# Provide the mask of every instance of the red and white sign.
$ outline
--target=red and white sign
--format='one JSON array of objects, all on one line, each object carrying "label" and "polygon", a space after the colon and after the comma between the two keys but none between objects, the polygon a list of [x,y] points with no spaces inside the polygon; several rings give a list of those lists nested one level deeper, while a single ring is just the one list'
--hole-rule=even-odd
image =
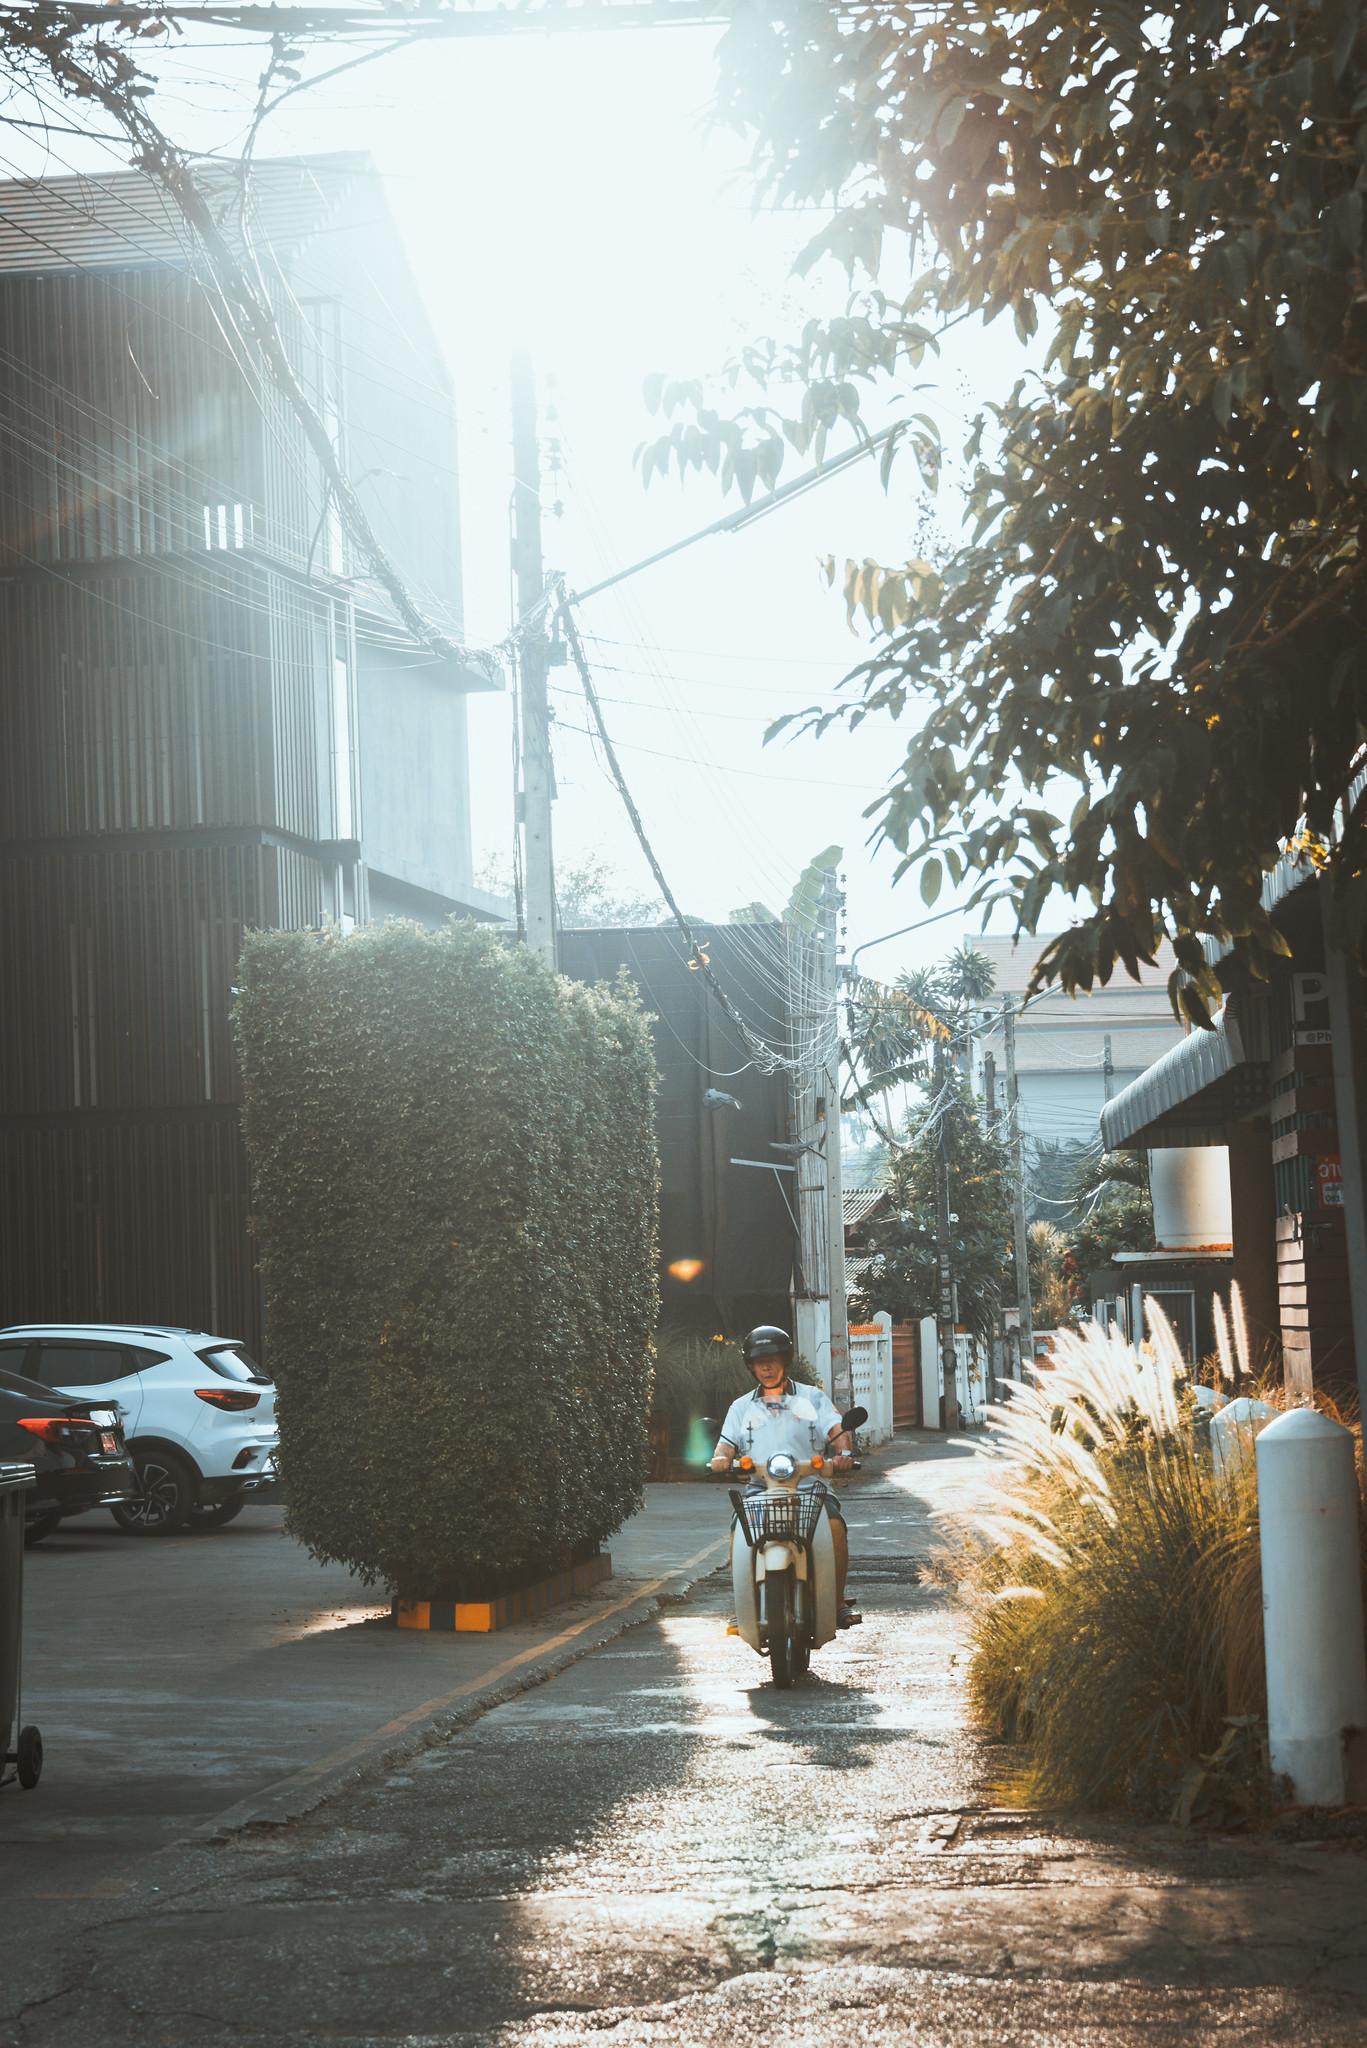
[{"label": "red and white sign", "polygon": [[1343,1207],[1342,1161],[1340,1155],[1323,1155],[1317,1160],[1316,1171],[1320,1206]]}]

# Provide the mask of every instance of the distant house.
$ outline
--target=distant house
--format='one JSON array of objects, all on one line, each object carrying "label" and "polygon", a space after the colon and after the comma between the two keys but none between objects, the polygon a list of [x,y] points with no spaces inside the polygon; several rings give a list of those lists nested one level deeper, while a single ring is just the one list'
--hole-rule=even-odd
[{"label": "distant house", "polygon": [[[303,429],[216,288],[178,212],[149,179],[130,173],[0,186],[0,1088],[0,1318],[146,1319],[204,1325],[255,1340],[259,1322],[228,1010],[243,929],[503,909],[472,884],[465,696],[490,676],[417,643],[351,544]],[[367,159],[349,156],[257,164],[247,210],[253,259],[299,377],[401,575],[456,637],[461,603],[453,396],[415,286]],[[195,172],[227,238],[245,248],[243,190],[229,170]]]},{"label": "distant house", "polygon": [[[1137,983],[1120,968],[1108,986],[1071,998],[1055,990],[1033,999],[1017,1019],[1016,1046],[1021,1125],[1024,1138],[1047,1144],[1095,1144],[1102,1106],[1182,1038],[1183,1030],[1174,1018],[1166,983],[1175,963],[1165,947],[1153,968],[1143,966]],[[1035,964],[1050,935],[1023,940],[974,934],[964,940],[991,962],[996,973],[995,995],[983,1008],[999,1011],[1003,994],[1022,1000]],[[996,1020],[974,1039],[975,1087],[980,1089],[984,1054],[995,1059],[998,1101],[1004,1100],[1005,1050],[1002,1025]]]},{"label": "distant house", "polygon": [[[868,1247],[868,1226],[887,1211],[891,1197],[885,1186],[846,1185],[842,1192],[845,1231],[847,1284],[851,1295],[874,1315],[880,1308],[874,1258]],[[922,1332],[920,1323],[892,1323],[890,1333],[891,1427],[938,1426],[938,1413],[927,1423],[922,1367]],[[857,1326],[851,1322],[852,1337]],[[932,1342],[929,1355],[935,1356]]]}]

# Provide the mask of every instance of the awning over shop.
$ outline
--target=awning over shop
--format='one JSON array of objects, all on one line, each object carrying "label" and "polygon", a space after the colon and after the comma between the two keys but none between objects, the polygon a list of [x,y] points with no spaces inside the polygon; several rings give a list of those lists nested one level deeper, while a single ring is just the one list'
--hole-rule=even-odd
[{"label": "awning over shop", "polygon": [[1232,997],[1210,1030],[1194,1029],[1101,1109],[1101,1135],[1107,1151],[1225,1143],[1229,1121],[1261,1105],[1266,1091],[1266,1033],[1261,1006],[1238,1005]]}]

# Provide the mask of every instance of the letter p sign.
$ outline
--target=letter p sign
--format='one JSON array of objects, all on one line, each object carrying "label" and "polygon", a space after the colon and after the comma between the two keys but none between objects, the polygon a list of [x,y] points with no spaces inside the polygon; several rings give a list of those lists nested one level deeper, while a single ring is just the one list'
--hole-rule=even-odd
[{"label": "letter p sign", "polygon": [[1293,995],[1295,1023],[1306,1024],[1310,1010],[1325,1004],[1328,999],[1327,977],[1321,972],[1299,972],[1293,975]]}]

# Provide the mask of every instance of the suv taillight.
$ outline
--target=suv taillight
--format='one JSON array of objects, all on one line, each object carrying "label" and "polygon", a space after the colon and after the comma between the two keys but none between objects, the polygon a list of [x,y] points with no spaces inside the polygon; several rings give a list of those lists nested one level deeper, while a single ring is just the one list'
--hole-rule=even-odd
[{"label": "suv taillight", "polygon": [[222,1410],[237,1412],[246,1411],[256,1407],[261,1399],[259,1393],[240,1387],[225,1386],[221,1388],[195,1388],[196,1397]]},{"label": "suv taillight", "polygon": [[70,1444],[69,1437],[83,1430],[97,1430],[98,1426],[86,1418],[78,1417],[17,1417],[17,1426],[28,1431],[49,1445],[59,1449],[70,1448],[89,1448],[88,1441]]}]

